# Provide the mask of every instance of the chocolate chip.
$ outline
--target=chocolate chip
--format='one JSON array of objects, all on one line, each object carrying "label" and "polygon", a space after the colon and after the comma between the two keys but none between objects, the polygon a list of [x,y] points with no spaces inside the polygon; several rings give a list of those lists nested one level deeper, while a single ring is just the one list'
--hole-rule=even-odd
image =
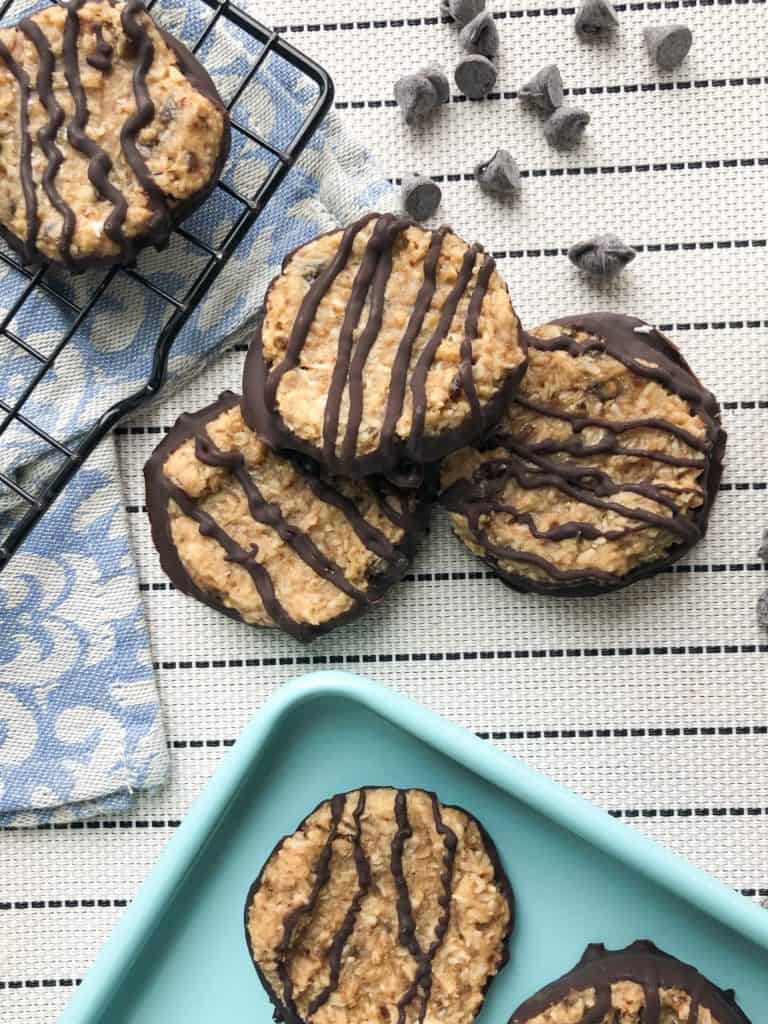
[{"label": "chocolate chip", "polygon": [[475,167],[475,177],[478,183],[484,190],[498,194],[509,194],[519,189],[521,184],[521,177],[517,163],[508,151],[503,149],[498,149],[490,160]]},{"label": "chocolate chip", "polygon": [[761,544],[757,551],[758,557],[764,562],[768,563],[768,528],[763,533]]},{"label": "chocolate chip", "polygon": [[440,104],[438,93],[432,81],[420,73],[403,76],[394,86],[394,97],[401,110],[407,124],[413,124],[437,108]]},{"label": "chocolate chip", "polygon": [[644,39],[649,53],[653,61],[662,69],[669,70],[676,68],[686,59],[692,44],[692,32],[688,27],[682,24],[646,26],[643,31]]},{"label": "chocolate chip", "polygon": [[577,34],[583,37],[592,38],[605,35],[616,29],[619,23],[615,10],[609,0],[584,0],[577,13],[574,26]]},{"label": "chocolate chip", "polygon": [[581,108],[561,106],[548,117],[544,124],[544,133],[548,142],[556,148],[561,149],[571,149],[579,142],[584,131],[591,119],[589,113]]},{"label": "chocolate chip", "polygon": [[460,372],[457,372],[452,379],[449,389],[449,397],[454,401],[458,400],[462,394],[463,390]]},{"label": "chocolate chip", "polygon": [[448,103],[450,96],[450,88],[448,78],[441,68],[434,66],[429,66],[419,70],[418,74],[428,79],[434,88],[437,98],[438,104],[443,104]]},{"label": "chocolate chip", "polygon": [[196,153],[192,152],[187,152],[187,168],[190,172],[194,172],[198,170],[200,166],[200,162],[198,157]]},{"label": "chocolate chip", "polygon": [[519,97],[547,114],[551,114],[563,104],[563,86],[561,74],[556,64],[549,64],[544,67],[519,89]]},{"label": "chocolate chip", "polygon": [[499,36],[495,21],[490,12],[484,11],[479,14],[461,30],[459,37],[460,44],[468,53],[479,54],[488,58],[494,58],[498,54],[499,46]]},{"label": "chocolate chip", "polygon": [[768,629],[768,590],[764,590],[758,597],[756,607],[756,612],[758,625],[765,629]]},{"label": "chocolate chip", "polygon": [[162,124],[167,125],[171,123],[175,118],[178,108],[175,100],[173,96],[168,96],[158,114],[158,119]]},{"label": "chocolate chip", "polygon": [[480,99],[485,97],[491,90],[496,80],[496,68],[492,61],[478,53],[461,58],[454,71],[455,82],[460,91],[470,99]]},{"label": "chocolate chip", "polygon": [[568,256],[572,263],[580,269],[596,277],[612,278],[619,274],[636,256],[636,251],[612,234],[604,234],[576,244],[569,249]]},{"label": "chocolate chip", "polygon": [[485,9],[485,0],[441,0],[440,8],[443,15],[447,16],[460,25],[465,26],[482,11]]},{"label": "chocolate chip", "polygon": [[414,174],[404,177],[401,188],[402,201],[406,212],[417,221],[422,221],[432,217],[439,207],[442,197],[442,192],[438,185],[428,177],[421,175]]}]

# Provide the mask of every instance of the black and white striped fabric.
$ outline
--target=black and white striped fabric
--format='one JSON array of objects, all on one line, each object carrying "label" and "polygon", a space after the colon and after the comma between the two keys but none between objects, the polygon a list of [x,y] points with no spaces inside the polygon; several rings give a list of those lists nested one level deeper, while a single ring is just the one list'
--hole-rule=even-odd
[{"label": "black and white striped fabric", "polygon": [[[183,392],[120,430],[119,450],[173,762],[173,782],[160,794],[142,796],[132,817],[9,832],[0,837],[3,869],[0,880],[0,1018],[20,1024],[49,1024],[60,1010],[190,804],[246,723],[281,682],[311,668],[338,667],[369,675],[409,695],[540,769],[753,898],[768,897],[768,699],[765,687],[768,635],[757,626],[753,606],[768,577],[755,552],[768,517],[768,322],[765,196],[768,174],[768,77],[765,73],[765,0],[644,0],[616,4],[622,26],[614,41],[589,45],[575,38],[572,7],[536,5],[536,0],[493,0],[501,40],[498,91],[480,104],[455,95],[422,129],[405,128],[391,98],[394,79],[429,62],[451,69],[460,54],[455,29],[440,20],[438,0],[276,0],[266,17],[328,68],[337,84],[337,106],[353,134],[378,150],[384,171],[394,179],[411,170],[433,175],[445,189],[440,217],[470,240],[480,240],[497,257],[524,325],[598,308],[633,313],[659,325],[677,341],[705,384],[720,397],[730,438],[726,473],[706,541],[670,571],[613,596],[573,602],[513,594],[494,579],[453,538],[439,515],[410,577],[377,613],[306,648],[284,636],[249,630],[174,592],[160,571],[143,510],[141,466],[178,413],[199,408],[239,381],[243,351],[230,352]],[[548,149],[538,119],[515,100],[518,86],[551,60],[561,67],[569,101],[587,107],[593,119],[583,143],[567,156]],[[590,285],[569,263],[564,252],[573,242],[605,230],[618,234],[640,252],[627,273],[610,285]],[[695,35],[691,56],[677,72],[660,72],[650,64],[641,39],[643,25],[685,20]],[[472,167],[500,146],[510,149],[523,170],[522,191],[511,203],[482,193],[472,181]]]}]

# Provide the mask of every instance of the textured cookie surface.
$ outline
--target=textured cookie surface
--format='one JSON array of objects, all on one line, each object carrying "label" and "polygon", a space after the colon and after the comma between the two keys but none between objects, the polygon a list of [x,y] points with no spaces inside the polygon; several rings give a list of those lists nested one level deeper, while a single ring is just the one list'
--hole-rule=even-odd
[{"label": "textured cookie surface", "polygon": [[723,991],[705,978],[693,967],[661,951],[650,942],[641,940],[622,950],[610,951],[601,945],[590,945],[574,969],[533,996],[514,1013],[510,1024],[751,1024],[736,1003],[732,992]]},{"label": "textured cookie surface", "polygon": [[145,466],[147,501],[153,536],[164,570],[179,589],[232,616],[254,625],[276,626],[301,639],[309,639],[347,620],[381,600],[389,587],[403,576],[430,512],[426,494],[400,491],[383,481],[351,482],[321,478],[316,468],[276,455],[244,424],[238,396],[228,393],[198,414],[182,416]]},{"label": "textured cookie surface", "polygon": [[467,1024],[477,1016],[489,982],[506,960],[506,943],[512,924],[512,895],[492,843],[476,820],[459,808],[443,806],[433,793],[366,787],[325,801],[274,851],[248,895],[245,911],[246,939],[257,969],[277,1011],[277,1017],[291,1024],[399,1024]]},{"label": "textured cookie surface", "polygon": [[0,136],[2,142],[0,180],[0,230],[26,262],[49,259],[76,269],[95,264],[130,260],[143,244],[163,245],[175,223],[205,197],[221,171],[229,146],[228,116],[207,73],[184,47],[157,27],[138,1],[72,0],[67,7],[53,5],[0,33]]},{"label": "textured cookie surface", "polygon": [[519,326],[505,283],[495,270],[493,260],[477,246],[469,246],[447,228],[432,232],[399,217],[371,214],[348,227],[313,240],[290,255],[266,295],[264,320],[251,345],[244,371],[244,407],[246,418],[273,446],[299,450],[312,455],[329,468],[354,476],[390,471],[404,463],[431,462],[476,437],[500,417],[506,395],[522,371],[524,361]]},{"label": "textured cookie surface", "polygon": [[725,439],[715,398],[704,389],[673,344],[639,319],[611,314],[596,314],[559,320],[534,330],[529,337],[529,368],[501,423],[481,447],[464,449],[447,459],[442,471],[443,502],[452,514],[455,531],[473,552],[485,558],[503,579],[518,589],[579,595],[614,589],[657,571],[679,557],[703,536],[721,475]]}]

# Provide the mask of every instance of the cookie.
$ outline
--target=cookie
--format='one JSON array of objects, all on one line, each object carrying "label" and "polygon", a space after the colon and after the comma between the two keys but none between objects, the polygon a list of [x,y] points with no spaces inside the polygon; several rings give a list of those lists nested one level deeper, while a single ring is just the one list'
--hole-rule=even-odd
[{"label": "cookie", "polygon": [[590,945],[574,969],[540,991],[516,1010],[509,1024],[675,1024],[751,1024],[736,1003],[733,992],[722,990],[702,976],[695,968],[659,950],[653,943],[640,940],[621,950],[611,951],[600,945]]},{"label": "cookie", "polygon": [[642,320],[605,312],[561,319],[534,330],[529,338],[529,368],[499,427],[478,446],[465,449],[446,460],[442,469],[443,503],[452,515],[455,532],[474,553],[484,558],[505,582],[519,590],[573,596],[604,593],[660,571],[689,550],[704,534],[721,475],[725,441],[717,400],[703,387],[672,342]]},{"label": "cookie", "polygon": [[357,477],[435,461],[486,431],[500,417],[508,393],[522,372],[524,361],[520,327],[506,287],[492,260],[478,245],[469,246],[448,228],[430,231],[403,217],[369,214],[348,227],[312,240],[289,255],[266,295],[264,317],[251,344],[244,368],[244,414],[250,425],[274,447],[303,451],[333,471]]},{"label": "cookie", "polygon": [[238,395],[226,391],[219,400],[196,414],[182,416],[151,456],[145,467],[147,502],[153,537],[164,570],[178,589],[231,616],[253,625],[278,628],[303,641],[326,632],[380,602],[390,587],[404,576],[417,543],[427,525],[430,503],[426,484],[417,492],[399,491],[384,480],[350,482],[326,478],[307,460],[292,460],[273,452],[244,424]]},{"label": "cookie", "polygon": [[229,116],[208,74],[186,48],[153,22],[138,0],[73,0],[66,6],[52,5],[0,32],[0,130],[4,173],[0,177],[0,233],[26,264],[53,260],[75,271],[90,266],[132,261],[143,245],[163,246],[174,226],[206,197],[217,180],[229,152]]},{"label": "cookie", "polygon": [[469,1024],[478,1015],[489,983],[507,960],[507,942],[513,921],[513,895],[493,844],[480,824],[463,809],[443,805],[434,794],[415,789],[365,788],[325,800],[293,833],[278,844],[248,894],[245,910],[246,941],[258,973],[276,1009],[276,1018],[292,1024],[414,1024],[418,1021]]}]

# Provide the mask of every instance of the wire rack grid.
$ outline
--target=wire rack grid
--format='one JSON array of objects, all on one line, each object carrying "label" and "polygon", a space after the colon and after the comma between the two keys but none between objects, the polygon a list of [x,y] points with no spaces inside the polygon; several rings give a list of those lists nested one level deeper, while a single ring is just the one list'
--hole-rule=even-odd
[{"label": "wire rack grid", "polygon": [[[41,444],[46,454],[56,456],[55,468],[34,490],[24,485],[0,463],[0,494],[15,495],[14,510],[0,517],[0,571],[7,565],[15,551],[101,440],[117,423],[158,392],[166,377],[169,354],[180,331],[253,226],[319,126],[333,100],[333,82],[322,67],[229,0],[195,0],[212,12],[199,38],[186,44],[205,66],[204,48],[215,28],[234,28],[254,52],[254,59],[225,103],[230,113],[231,129],[273,158],[270,168],[253,192],[247,193],[220,178],[214,191],[224,192],[237,211],[224,238],[213,245],[183,223],[173,231],[202,257],[184,291],[177,296],[157,282],[163,276],[142,272],[135,266],[113,266],[103,273],[83,299],[73,301],[59,285],[48,264],[33,268],[24,267],[12,252],[0,250],[0,264],[20,288],[0,318],[0,338],[28,356],[34,369],[12,400],[0,393],[0,452],[4,433],[17,423]],[[75,444],[63,442],[25,413],[25,406],[78,331],[83,327],[117,275],[126,275],[153,294],[153,300],[167,306],[168,314],[154,341],[151,368],[143,385],[105,410]],[[296,131],[284,145],[274,145],[232,112],[270,55],[275,54],[294,69],[303,85],[312,84],[315,94]],[[65,308],[73,320],[45,353],[11,327],[25,305],[34,299]],[[11,24],[24,14],[23,0],[1,0],[0,25]],[[163,0],[146,0],[144,7],[156,16],[162,13]]]}]

